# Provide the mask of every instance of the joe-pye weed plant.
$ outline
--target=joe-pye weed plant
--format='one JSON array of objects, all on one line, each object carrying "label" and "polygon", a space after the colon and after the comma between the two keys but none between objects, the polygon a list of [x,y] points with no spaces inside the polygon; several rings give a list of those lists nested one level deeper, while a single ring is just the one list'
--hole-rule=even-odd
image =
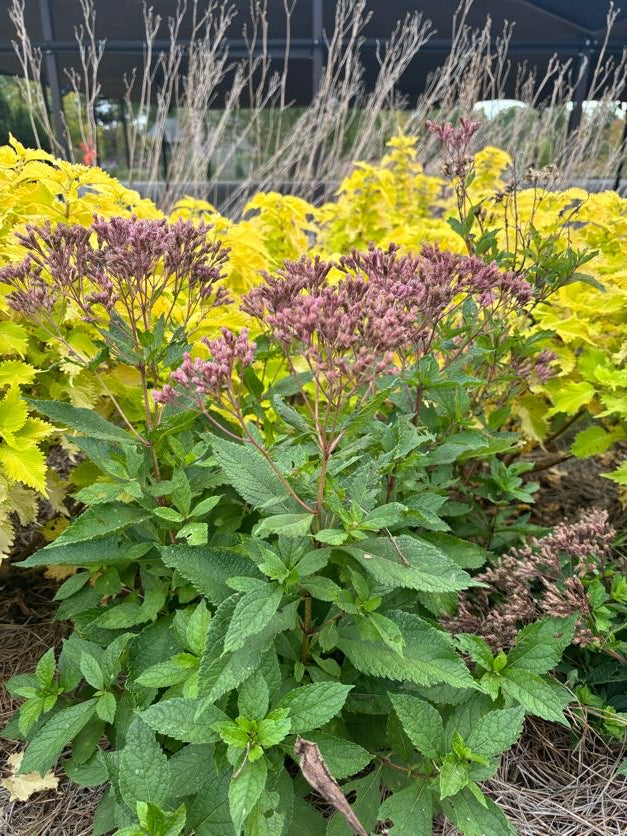
[{"label": "joe-pye weed plant", "polygon": [[479,637],[447,633],[437,620],[455,607],[458,592],[477,584],[469,574],[522,530],[514,506],[531,500],[533,487],[520,479],[526,465],[506,460],[519,438],[501,429],[499,406],[545,371],[546,357],[533,366],[534,342],[510,332],[510,322],[532,301],[533,289],[523,278],[477,258],[426,248],[417,256],[401,256],[395,247],[358,252],[333,263],[304,259],[265,279],[244,298],[243,309],[259,322],[258,335],[228,332],[191,348],[187,337],[201,307],[205,316],[226,300],[219,281],[226,253],[207,241],[205,227],[112,219],[84,228],[29,229],[27,262],[4,270],[2,280],[13,285],[12,304],[39,320],[53,339],[68,306],[78,306],[102,336],[97,355],[74,357],[98,372],[120,361],[139,370],[145,411],[141,421],[122,414],[118,423],[68,404],[38,401],[33,406],[63,428],[102,473],[98,481],[75,496],[87,509],[55,542],[21,564],[76,567],[58,591],[59,616],[74,625],[58,657],[49,649],[33,674],[15,676],[7,687],[24,702],[4,734],[29,741],[20,770],[45,772],[60,759],[67,775],[82,786],[108,785],[95,819],[95,834],[249,834],[383,832],[429,835],[433,816],[441,812],[466,835],[514,833],[505,816],[480,788],[521,733],[526,712],[562,724],[570,693],[549,675],[573,636],[574,619],[549,617],[522,629],[508,653],[493,653]]}]

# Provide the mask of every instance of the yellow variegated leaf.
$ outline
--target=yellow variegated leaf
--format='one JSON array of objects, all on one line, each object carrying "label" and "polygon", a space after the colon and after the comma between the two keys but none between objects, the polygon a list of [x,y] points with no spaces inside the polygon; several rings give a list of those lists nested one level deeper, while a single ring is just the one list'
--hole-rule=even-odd
[{"label": "yellow variegated leaf", "polygon": [[589,383],[585,381],[576,382],[574,381],[563,382],[561,379],[556,381],[551,381],[546,387],[553,404],[552,408],[547,412],[547,416],[552,416],[559,413],[567,415],[573,415],[577,413],[579,409],[589,404],[595,395],[595,388]]},{"label": "yellow variegated leaf", "polygon": [[46,489],[46,462],[43,452],[34,444],[19,450],[13,449],[6,444],[0,444],[0,466],[4,472],[11,480],[21,482],[45,495]]},{"label": "yellow variegated leaf", "polygon": [[0,514],[0,564],[3,558],[9,553],[14,542],[14,529],[8,514]]},{"label": "yellow variegated leaf", "polygon": [[601,454],[610,448],[614,441],[614,437],[600,426],[591,426],[578,433],[571,447],[571,451],[578,459]]},{"label": "yellow variegated leaf", "polygon": [[16,513],[21,525],[27,525],[35,521],[37,517],[39,508],[39,503],[37,495],[30,489],[18,483],[14,483],[10,485],[8,492],[7,502],[12,512]]},{"label": "yellow variegated leaf", "polygon": [[548,424],[547,420],[548,406],[543,398],[530,395],[526,395],[516,401],[513,407],[513,412],[519,417],[523,434],[528,438],[541,442],[546,438],[548,431]]},{"label": "yellow variegated leaf", "polygon": [[607,393],[602,393],[601,400],[605,409],[600,415],[605,416],[615,414],[627,419],[627,393],[624,392],[618,395],[615,395]]},{"label": "yellow variegated leaf", "polygon": [[0,437],[8,444],[12,444],[16,433],[24,427],[28,414],[28,410],[26,402],[20,396],[19,391],[16,387],[11,387],[0,401]]},{"label": "yellow variegated leaf", "polygon": [[9,321],[2,321],[0,324],[0,354],[10,355],[17,354],[23,357],[26,352],[28,344],[28,338],[25,328],[20,324]]},{"label": "yellow variegated leaf", "polygon": [[14,434],[14,445],[16,449],[21,449],[25,446],[29,446],[33,443],[37,443],[49,435],[55,430],[54,426],[41,419],[35,417],[29,416],[22,427]]},{"label": "yellow variegated leaf", "polygon": [[37,371],[32,365],[18,360],[5,360],[0,363],[0,386],[8,385],[27,385],[33,382]]},{"label": "yellow variegated leaf", "polygon": [[600,474],[622,486],[627,486],[627,460],[617,469],[610,473]]}]

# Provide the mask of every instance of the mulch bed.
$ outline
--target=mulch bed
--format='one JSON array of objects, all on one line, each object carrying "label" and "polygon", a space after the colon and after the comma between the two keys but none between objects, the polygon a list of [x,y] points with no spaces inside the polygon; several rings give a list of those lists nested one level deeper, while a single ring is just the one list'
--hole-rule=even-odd
[{"label": "mulch bed", "polygon": [[[505,811],[521,836],[620,836],[627,833],[627,778],[616,773],[627,752],[627,739],[622,746],[609,746],[591,727],[581,727],[581,717],[572,717],[578,733],[536,720],[528,720],[523,739],[504,756],[498,775],[484,786],[487,792]],[[57,585],[40,571],[5,568],[0,574],[0,682],[19,672],[32,672],[39,657],[52,645],[59,645],[67,628],[53,620],[56,605],[52,601]],[[7,791],[0,786],[0,834],[8,836],[87,836],[101,792],[74,786],[60,775],[59,791],[37,794],[26,802],[10,802]],[[594,460],[570,460],[559,467],[538,474],[541,488],[534,511],[534,521],[548,526],[567,518],[573,519],[594,505],[608,509],[613,524],[620,529],[626,526],[627,516],[614,485],[596,474],[607,469]],[[4,725],[17,706],[5,689],[0,687],[0,725]],[[4,771],[8,756],[21,748],[19,743],[0,739],[0,770]],[[458,831],[446,822],[435,822],[434,831],[439,836],[454,836]],[[30,551],[23,534],[18,540],[21,553]]]},{"label": "mulch bed", "polygon": [[[65,626],[52,620],[57,606],[52,600],[58,584],[44,576],[43,572],[12,569],[0,587],[0,682],[21,672],[32,672],[39,658],[51,646],[59,646],[66,631]],[[7,791],[0,785],[0,833],[4,836],[88,836],[91,832],[91,821],[102,792],[79,787],[72,784],[58,771],[61,778],[58,791],[36,794],[26,802],[11,802]],[[4,726],[18,705],[4,688],[0,688],[0,726]],[[8,756],[21,749],[21,743],[0,739],[0,769],[5,776]]]}]

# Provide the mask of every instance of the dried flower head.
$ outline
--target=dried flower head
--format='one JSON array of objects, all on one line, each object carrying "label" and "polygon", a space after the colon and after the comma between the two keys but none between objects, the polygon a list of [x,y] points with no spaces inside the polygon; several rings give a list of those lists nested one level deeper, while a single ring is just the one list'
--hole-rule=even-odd
[{"label": "dried flower head", "polygon": [[577,612],[579,617],[573,643],[588,644],[594,640],[590,619],[591,609],[584,581],[602,577],[611,554],[615,532],[608,522],[608,513],[603,510],[591,510],[575,523],[563,523],[542,539],[532,539],[528,545],[511,551],[490,568],[478,575],[477,579],[489,585],[489,590],[469,591],[461,595],[457,617],[446,619],[446,627],[457,632],[472,632],[483,636],[494,648],[501,649],[511,646],[519,629],[527,623],[548,616],[567,616]]}]

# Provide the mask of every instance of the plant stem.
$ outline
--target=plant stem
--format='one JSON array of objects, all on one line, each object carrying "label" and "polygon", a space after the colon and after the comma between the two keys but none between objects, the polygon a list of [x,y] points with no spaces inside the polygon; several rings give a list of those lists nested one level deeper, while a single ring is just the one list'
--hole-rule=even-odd
[{"label": "plant stem", "polygon": [[308,663],[309,657],[310,637],[312,629],[312,601],[311,596],[307,595],[304,604],[303,634],[303,640],[301,648],[301,662],[304,664]]},{"label": "plant stem", "polygon": [[573,454],[567,454],[555,458],[545,463],[537,464],[530,473],[535,473],[543,471],[559,464],[574,457]]}]

